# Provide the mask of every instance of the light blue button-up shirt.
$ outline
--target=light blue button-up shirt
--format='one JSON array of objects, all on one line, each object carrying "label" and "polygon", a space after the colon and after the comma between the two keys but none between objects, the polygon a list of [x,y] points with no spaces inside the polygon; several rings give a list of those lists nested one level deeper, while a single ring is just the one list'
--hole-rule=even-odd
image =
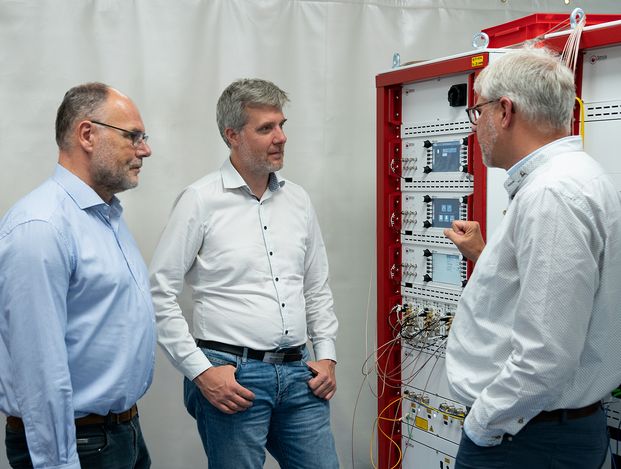
[{"label": "light blue button-up shirt", "polygon": [[121,216],[122,208],[116,196],[108,205],[84,182],[61,166],[57,166],[54,176],[17,203],[0,221],[0,412],[23,418],[30,452],[34,467],[80,468],[76,451],[74,419],[90,413],[104,414],[126,411],[145,393],[152,380],[154,362],[155,328],[146,267],[139,251]]}]

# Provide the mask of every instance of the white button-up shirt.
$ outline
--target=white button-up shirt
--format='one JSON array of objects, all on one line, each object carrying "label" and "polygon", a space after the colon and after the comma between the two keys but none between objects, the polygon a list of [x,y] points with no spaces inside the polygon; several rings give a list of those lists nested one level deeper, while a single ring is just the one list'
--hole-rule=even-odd
[{"label": "white button-up shirt", "polygon": [[446,363],[449,381],[457,399],[472,408],[466,419],[464,429],[469,438],[482,447],[500,443],[504,434],[514,435],[531,419],[543,410],[584,407],[601,399],[621,382],[621,309],[621,200],[612,183],[598,164],[583,151],[580,137],[567,137],[542,147],[506,181],[505,186],[512,200],[503,221],[483,251],[460,301],[449,335]]},{"label": "white button-up shirt", "polygon": [[[152,292],[158,327],[158,341],[173,363],[187,378],[193,379],[212,365],[196,345],[194,339],[212,340],[259,350],[267,350],[304,344],[309,337],[312,341],[316,359],[336,359],[335,348],[337,321],[333,311],[333,299],[328,283],[328,265],[326,253],[316,216],[308,195],[300,186],[280,178],[276,172],[270,175],[269,186],[259,201],[253,194],[228,158],[219,171],[207,175],[184,190],[177,200],[150,265]],[[193,337],[177,301],[185,280],[192,290],[193,304]]]}]

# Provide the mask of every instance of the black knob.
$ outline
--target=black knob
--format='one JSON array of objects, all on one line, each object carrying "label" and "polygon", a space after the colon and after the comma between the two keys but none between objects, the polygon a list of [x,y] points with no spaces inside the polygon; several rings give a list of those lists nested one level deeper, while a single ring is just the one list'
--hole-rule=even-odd
[{"label": "black knob", "polygon": [[433,146],[432,142],[428,140],[425,140],[423,143],[424,148],[429,148]]},{"label": "black knob", "polygon": [[423,168],[423,172],[427,174],[431,172],[432,172],[432,168],[428,165]]},{"label": "black knob", "polygon": [[423,254],[426,257],[428,257],[432,255],[432,252],[428,249],[424,249]]},{"label": "black knob", "polygon": [[468,137],[464,137],[462,140],[462,145],[467,145],[468,143]]},{"label": "black knob", "polygon": [[423,197],[423,201],[426,203],[430,203],[432,200],[431,196],[427,195],[424,195]]},{"label": "black knob", "polygon": [[425,220],[423,223],[424,228],[428,228],[432,226],[432,224],[429,220]]},{"label": "black knob", "polygon": [[465,287],[467,285],[468,281],[469,280],[463,280],[462,283],[462,287]]},{"label": "black knob", "polygon": [[426,274],[425,274],[423,278],[424,282],[428,282],[432,281],[432,277],[430,275]]},{"label": "black knob", "polygon": [[462,198],[462,202],[463,204],[467,204],[468,200],[468,196],[463,196]]},{"label": "black knob", "polygon": [[465,164],[461,166],[461,171],[465,173],[469,172],[468,171],[468,166],[469,165]]}]

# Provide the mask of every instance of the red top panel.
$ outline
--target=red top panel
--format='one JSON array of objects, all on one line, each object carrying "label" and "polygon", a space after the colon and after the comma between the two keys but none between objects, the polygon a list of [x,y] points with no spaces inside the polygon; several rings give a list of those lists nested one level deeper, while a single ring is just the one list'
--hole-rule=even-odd
[{"label": "red top panel", "polygon": [[489,59],[489,55],[486,50],[481,52],[474,52],[470,54],[449,59],[407,67],[395,69],[376,76],[376,87],[378,88],[395,85],[401,85],[407,83],[458,73],[471,70],[476,71],[487,66]]},{"label": "red top panel", "polygon": [[[613,45],[621,43],[621,24],[614,24],[610,25],[602,25],[602,27],[596,29],[583,31],[580,42],[580,49],[584,51],[588,49]],[[567,41],[567,34],[546,39],[544,44],[547,46],[561,51]]]},{"label": "red top panel", "polygon": [[[564,30],[569,28],[569,15],[556,13],[538,13],[482,30],[489,36],[490,41],[488,47],[493,48],[499,48],[521,43],[527,40],[532,39],[554,30]],[[586,25],[588,26],[621,19],[621,15],[613,15],[591,14],[586,13]]]}]

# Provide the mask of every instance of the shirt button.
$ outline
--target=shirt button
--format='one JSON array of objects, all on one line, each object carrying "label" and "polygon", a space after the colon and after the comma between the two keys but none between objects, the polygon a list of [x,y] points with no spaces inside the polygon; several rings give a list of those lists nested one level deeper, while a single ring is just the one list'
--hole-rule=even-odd
[{"label": "shirt button", "polygon": [[262,227],[265,229],[263,230],[267,230],[267,226]]},{"label": "shirt button", "polygon": [[271,252],[270,250],[269,255],[272,256],[273,254],[272,250]]},{"label": "shirt button", "polygon": [[284,308],[285,307],[285,303],[283,303],[280,305]]},{"label": "shirt button", "polygon": [[522,417],[518,419],[518,423],[520,424],[524,423],[524,418]]},{"label": "shirt button", "polygon": [[278,282],[279,280],[278,276],[277,278],[276,276],[275,281]]},{"label": "shirt button", "polygon": [[290,331],[286,330],[285,333],[285,335],[288,335],[288,332]]}]

